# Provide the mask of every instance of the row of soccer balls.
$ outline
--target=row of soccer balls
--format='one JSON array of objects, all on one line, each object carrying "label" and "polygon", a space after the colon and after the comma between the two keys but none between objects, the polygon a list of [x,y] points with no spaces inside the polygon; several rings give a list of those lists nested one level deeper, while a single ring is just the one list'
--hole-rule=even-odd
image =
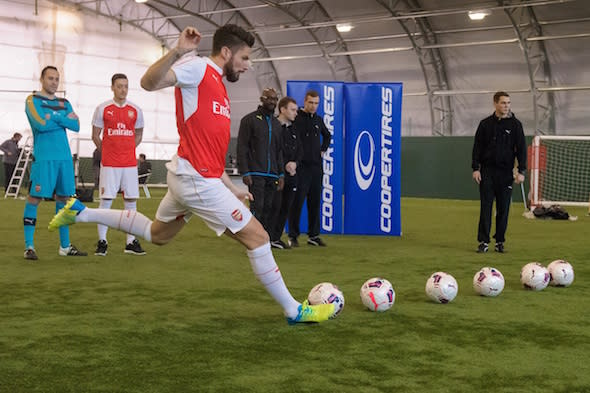
[{"label": "row of soccer balls", "polygon": [[[520,280],[524,287],[531,290],[539,291],[544,289],[549,285],[566,287],[572,284],[574,277],[574,270],[570,263],[564,260],[555,260],[546,267],[537,262],[528,263],[521,269]],[[361,286],[360,295],[363,304],[371,311],[383,312],[391,308],[395,301],[395,292],[391,283],[384,278],[376,277],[368,280]],[[431,275],[427,281],[425,290],[428,297],[438,303],[450,303],[458,294],[458,284],[454,277],[444,272],[436,272]],[[479,295],[494,297],[499,295],[503,290],[505,283],[504,277],[500,271],[492,267],[485,267],[476,273],[473,279],[473,288]],[[308,296],[309,304],[324,304],[333,303],[336,307],[332,318],[336,317],[343,309],[345,302],[343,294],[335,284],[324,282],[313,287]]]}]

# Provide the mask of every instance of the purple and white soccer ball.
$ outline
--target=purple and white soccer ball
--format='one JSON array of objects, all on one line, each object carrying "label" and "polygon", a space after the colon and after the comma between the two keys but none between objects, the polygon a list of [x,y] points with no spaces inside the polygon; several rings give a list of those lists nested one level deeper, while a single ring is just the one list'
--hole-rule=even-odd
[{"label": "purple and white soccer ball", "polygon": [[458,286],[457,282],[453,276],[444,272],[435,272],[428,278],[426,285],[425,290],[428,297],[435,302],[445,304],[454,300],[458,292]]},{"label": "purple and white soccer ball", "polygon": [[389,310],[393,305],[395,301],[395,292],[391,283],[386,279],[379,277],[375,277],[366,281],[362,286],[360,290],[360,295],[362,302],[369,310],[377,312],[383,312]]},{"label": "purple and white soccer ball", "polygon": [[480,271],[476,273],[473,279],[473,287],[476,293],[483,296],[494,297],[499,295],[503,291],[505,283],[505,280],[502,274],[498,269],[491,267],[483,267]]},{"label": "purple and white soccer ball", "polygon": [[566,287],[571,285],[574,280],[574,272],[573,268],[571,264],[564,260],[555,260],[548,265],[547,269],[550,275],[550,285],[555,286]]},{"label": "purple and white soccer ball", "polygon": [[546,288],[549,283],[550,279],[550,275],[548,271],[544,266],[537,262],[532,262],[525,265],[521,270],[520,276],[520,280],[524,287],[528,289],[536,291],[540,291]]},{"label": "purple and white soccer ball", "polygon": [[313,305],[322,304],[334,304],[335,308],[333,313],[329,318],[334,318],[338,316],[342,310],[344,306],[345,302],[343,294],[337,286],[331,283],[327,282],[322,282],[313,287],[309,293],[308,298],[309,304]]}]

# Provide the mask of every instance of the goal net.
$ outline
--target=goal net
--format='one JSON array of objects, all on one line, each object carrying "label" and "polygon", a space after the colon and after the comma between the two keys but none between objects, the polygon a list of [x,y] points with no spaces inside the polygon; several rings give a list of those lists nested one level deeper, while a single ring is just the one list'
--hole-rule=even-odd
[{"label": "goal net", "polygon": [[570,206],[588,206],[590,198],[590,136],[536,136],[533,141],[530,157],[531,209],[537,206],[556,204]]}]

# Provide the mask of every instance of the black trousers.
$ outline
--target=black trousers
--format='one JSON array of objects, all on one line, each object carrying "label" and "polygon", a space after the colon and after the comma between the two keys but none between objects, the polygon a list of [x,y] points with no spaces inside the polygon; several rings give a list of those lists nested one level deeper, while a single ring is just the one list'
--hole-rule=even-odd
[{"label": "black trousers", "polygon": [[490,243],[490,233],[492,218],[492,211],[494,198],[496,202],[496,232],[494,236],[497,243],[505,241],[505,235],[507,227],[510,204],[512,195],[513,173],[504,169],[490,168],[486,168],[481,171],[482,178],[479,185],[480,197],[480,214],[478,230],[478,242]]},{"label": "black trousers", "polygon": [[321,165],[300,165],[297,170],[298,176],[298,181],[297,190],[289,218],[289,237],[296,238],[300,235],[300,220],[301,212],[304,202],[307,201],[308,223],[308,235],[310,238],[318,236],[320,232],[320,213],[323,171]]},{"label": "black trousers", "polygon": [[251,176],[252,184],[249,188],[249,191],[253,196],[255,200],[250,202],[250,209],[253,214],[263,226],[266,231],[270,234],[273,212],[272,208],[274,199],[277,192],[277,179],[271,177],[259,176]]},{"label": "black trousers", "polygon": [[274,213],[270,237],[271,241],[276,241],[280,240],[282,234],[294,201],[297,190],[297,175],[291,176],[285,173],[285,184],[282,192],[277,192],[273,201],[273,205],[272,209]]},{"label": "black trousers", "polygon": [[17,164],[3,163],[4,165],[4,178],[5,182],[4,187],[5,185],[5,191],[7,190],[15,168]]}]

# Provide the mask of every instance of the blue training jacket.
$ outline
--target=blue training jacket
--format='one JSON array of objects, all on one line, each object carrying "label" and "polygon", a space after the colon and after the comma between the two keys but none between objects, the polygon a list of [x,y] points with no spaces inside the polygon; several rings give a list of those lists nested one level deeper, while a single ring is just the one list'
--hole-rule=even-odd
[{"label": "blue training jacket", "polygon": [[66,128],[78,133],[80,128],[79,119],[67,117],[70,113],[74,113],[71,105],[67,99],[55,97],[53,100],[38,94],[32,94],[27,97],[26,102],[25,111],[33,132],[34,142],[33,153],[36,161],[71,160],[72,157],[67,136]]}]

